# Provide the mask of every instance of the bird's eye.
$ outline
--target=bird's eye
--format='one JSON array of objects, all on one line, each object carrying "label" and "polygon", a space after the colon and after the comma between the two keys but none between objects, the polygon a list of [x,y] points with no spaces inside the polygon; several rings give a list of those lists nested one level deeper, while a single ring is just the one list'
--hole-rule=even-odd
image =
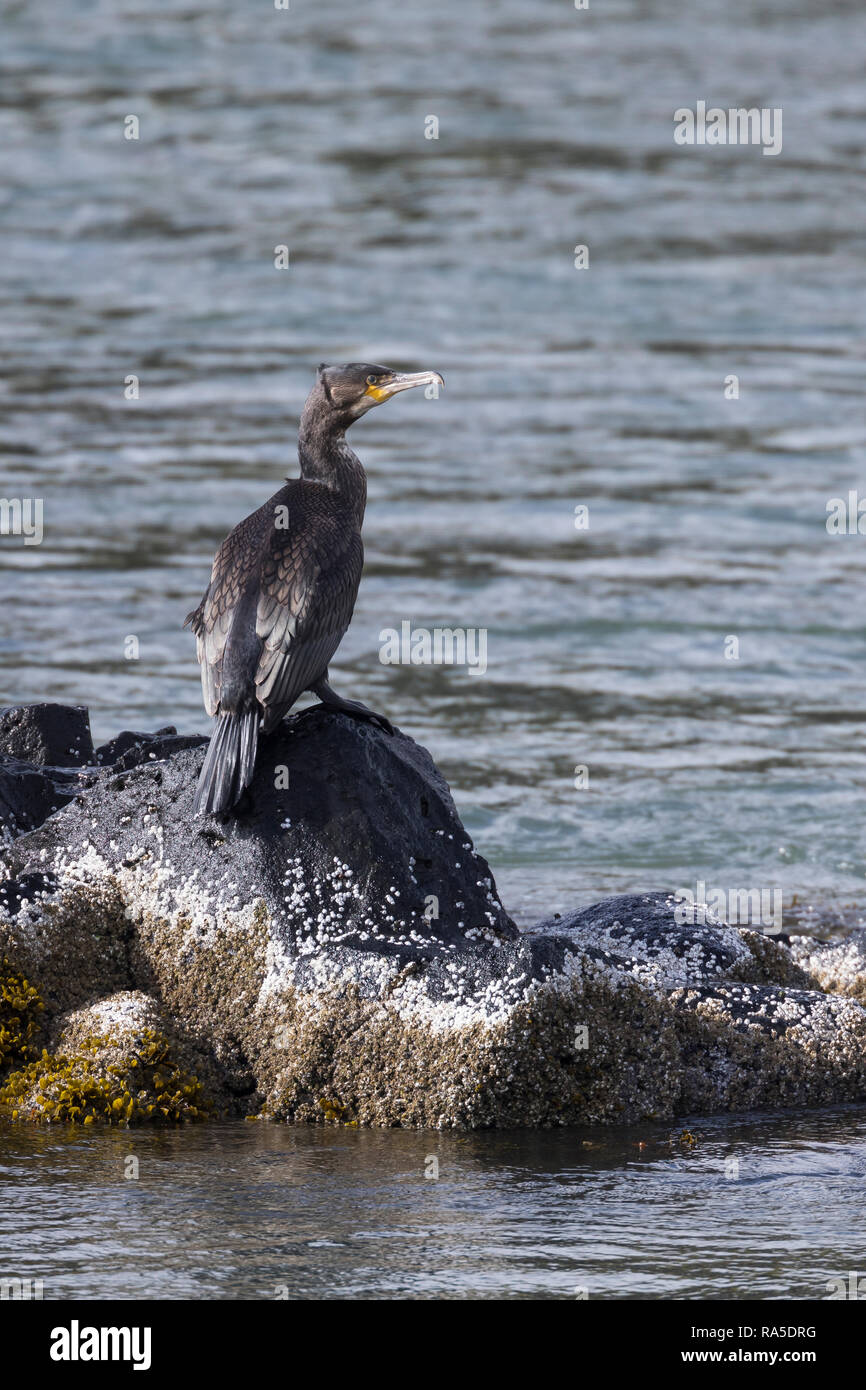
[{"label": "bird's eye", "polygon": [[377,383],[378,379],[376,375],[368,375],[365,382],[369,385],[373,385]]}]

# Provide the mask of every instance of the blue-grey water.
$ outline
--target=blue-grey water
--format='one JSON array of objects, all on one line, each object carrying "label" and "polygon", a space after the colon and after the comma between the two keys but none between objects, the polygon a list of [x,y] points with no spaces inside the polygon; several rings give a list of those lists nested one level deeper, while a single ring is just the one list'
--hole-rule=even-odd
[{"label": "blue-grey water", "polygon": [[859,1111],[842,1110],[791,1117],[767,1116],[694,1122],[688,1129],[649,1125],[631,1130],[443,1134],[323,1129],[245,1123],[164,1131],[0,1130],[0,1277],[43,1281],[44,1299],[511,1298],[824,1300],[830,1297],[829,1281],[866,1269],[861,1193],[866,1172],[866,1120]]},{"label": "blue-grey water", "polygon": [[[98,740],[124,727],[206,729],[191,638],[179,626],[204,589],[215,544],[293,470],[297,415],[318,361],[363,359],[442,371],[448,388],[438,401],[405,395],[361,422],[352,437],[370,472],[366,568],[354,621],[332,670],[336,687],[381,709],[434,754],[513,914],[523,923],[617,891],[696,885],[781,889],[787,913],[821,925],[861,914],[866,860],[860,805],[866,765],[862,536],[827,534],[826,504],[864,483],[865,16],[854,0],[613,0],[578,12],[568,0],[296,1],[284,12],[261,0],[6,2],[0,49],[0,495],[43,499],[43,543],[1,535],[0,702],[55,698],[89,704]],[[551,1173],[511,1179],[507,1149],[469,1140],[469,1187],[401,1188],[407,1139],[392,1136],[273,1140],[272,1164],[299,1164],[311,1192],[356,1144],[394,1175],[371,1185],[369,1222],[433,1223],[450,1211],[451,1265],[473,1264],[462,1216],[497,1201],[528,1242],[523,1290],[577,1276],[558,1248],[575,1185],[550,1175],[570,1151],[564,1138],[519,1139]],[[673,111],[698,103],[783,109],[783,152],[675,145]],[[487,629],[488,672],[379,663],[379,633],[402,623]],[[647,1162],[617,1171],[578,1155],[594,1191],[618,1191],[636,1220]],[[50,1176],[103,1140],[47,1137],[59,1155],[32,1170]],[[183,1133],[174,1142],[193,1164],[238,1142]],[[799,1210],[827,1187],[808,1164],[795,1181]],[[321,1249],[307,1287],[324,1290],[341,1258]],[[139,1286],[171,1277],[157,1260],[137,1264]],[[701,1194],[664,1177],[670,1195],[700,1209]],[[347,1256],[346,1289],[374,1279]],[[733,1189],[723,1188],[731,1225],[744,1219]],[[507,1276],[478,1268],[476,1294]],[[589,247],[589,268],[575,269],[575,246]],[[589,529],[575,529],[575,507],[588,506]],[[274,268],[275,247],[288,247],[289,269]],[[128,377],[139,378],[139,400],[124,399]],[[190,1177],[191,1219],[204,1208]],[[536,1217],[537,1183],[552,1199]]]}]

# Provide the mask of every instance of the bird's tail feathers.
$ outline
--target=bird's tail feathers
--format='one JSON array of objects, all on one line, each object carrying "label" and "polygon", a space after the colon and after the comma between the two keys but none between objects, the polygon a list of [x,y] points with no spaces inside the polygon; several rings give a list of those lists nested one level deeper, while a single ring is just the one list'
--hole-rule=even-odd
[{"label": "bird's tail feathers", "polygon": [[194,799],[194,815],[219,813],[232,807],[252,780],[256,757],[260,716],[257,707],[240,714],[222,713],[215,718],[213,732],[201,771]]}]

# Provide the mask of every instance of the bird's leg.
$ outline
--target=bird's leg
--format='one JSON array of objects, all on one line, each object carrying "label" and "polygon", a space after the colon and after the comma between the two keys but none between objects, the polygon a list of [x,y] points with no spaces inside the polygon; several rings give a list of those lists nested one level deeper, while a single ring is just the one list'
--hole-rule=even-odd
[{"label": "bird's leg", "polygon": [[393,726],[385,717],[370,709],[360,702],[347,700],[338,695],[330,686],[325,675],[311,688],[325,706],[345,713],[353,717],[368,720],[377,724],[387,733],[394,734]]}]

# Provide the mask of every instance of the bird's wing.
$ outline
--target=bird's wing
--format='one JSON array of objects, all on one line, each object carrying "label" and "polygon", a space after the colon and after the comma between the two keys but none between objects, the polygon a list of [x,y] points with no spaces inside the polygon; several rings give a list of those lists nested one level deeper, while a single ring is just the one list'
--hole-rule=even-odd
[{"label": "bird's wing", "polygon": [[210,585],[197,608],[187,616],[184,626],[189,625],[196,636],[197,656],[201,669],[203,700],[206,710],[213,718],[217,713],[221,693],[223,662],[227,640],[241,600],[253,577],[260,556],[262,543],[271,525],[273,512],[269,502],[238,524],[220,546],[213,561]]},{"label": "bird's wing", "polygon": [[255,680],[258,700],[265,710],[264,731],[273,727],[303,691],[324,674],[351,620],[363,565],[363,547],[358,527],[348,524],[345,512],[318,505],[298,513],[289,503],[290,524],[287,529],[274,528],[263,560],[256,618],[256,632],[263,643]]}]

